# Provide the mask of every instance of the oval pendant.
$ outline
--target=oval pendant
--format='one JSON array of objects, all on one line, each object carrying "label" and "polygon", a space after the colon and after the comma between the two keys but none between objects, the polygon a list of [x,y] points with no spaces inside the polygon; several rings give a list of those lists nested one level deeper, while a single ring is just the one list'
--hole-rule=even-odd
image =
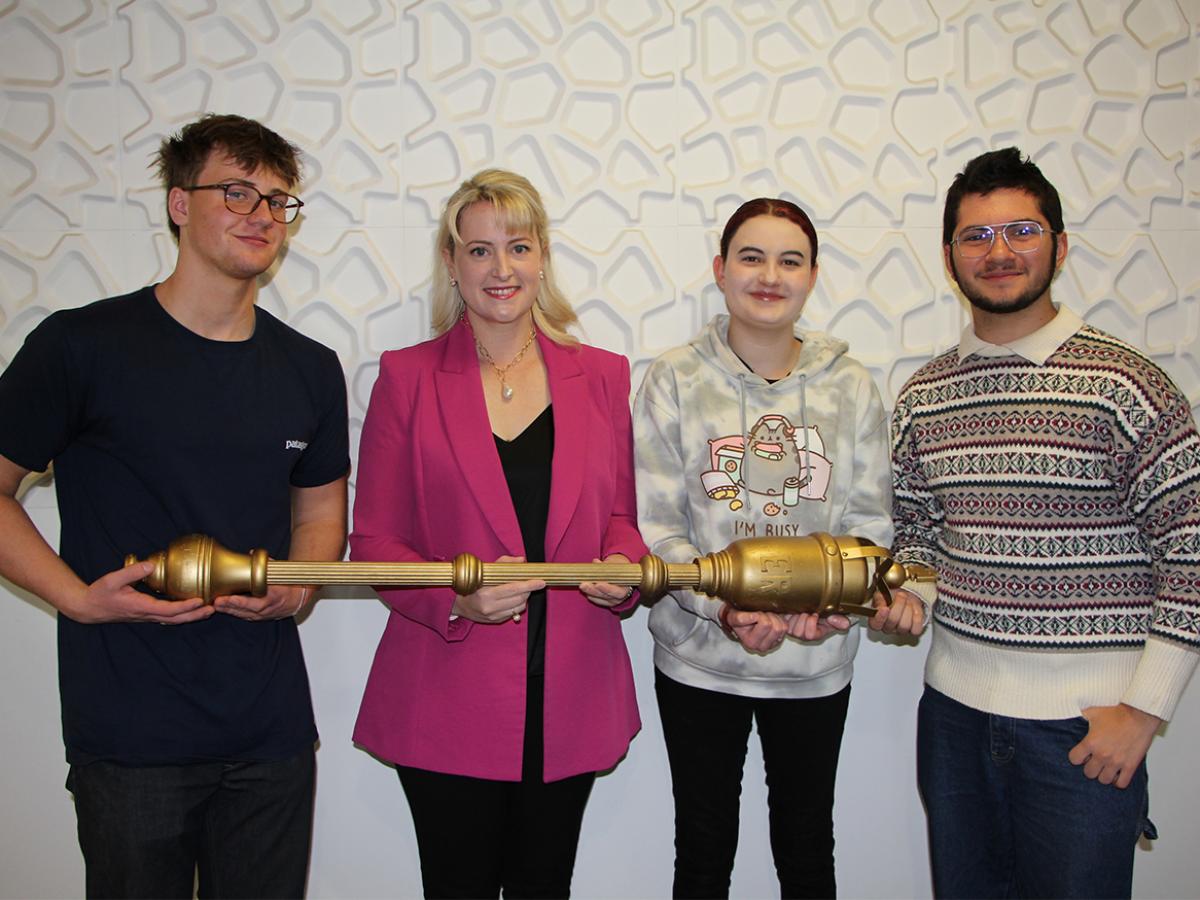
[{"label": "oval pendant", "polygon": [[504,401],[510,401],[512,398],[514,393],[512,387],[505,383],[503,383],[500,392],[501,396]]}]

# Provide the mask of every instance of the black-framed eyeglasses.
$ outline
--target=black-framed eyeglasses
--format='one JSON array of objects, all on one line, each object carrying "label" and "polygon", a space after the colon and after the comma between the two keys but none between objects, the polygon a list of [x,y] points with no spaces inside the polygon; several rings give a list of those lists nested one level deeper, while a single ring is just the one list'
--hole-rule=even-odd
[{"label": "black-framed eyeglasses", "polygon": [[253,186],[239,183],[218,183],[181,187],[185,191],[210,190],[222,190],[224,194],[224,201],[228,210],[236,214],[247,216],[253,213],[264,200],[272,218],[283,225],[294,222],[304,204],[299,198],[283,192],[276,192],[264,195]]},{"label": "black-framed eyeglasses", "polygon": [[1013,222],[974,226],[963,229],[950,243],[958,245],[960,255],[965,258],[976,258],[986,256],[991,250],[994,244],[996,234],[1000,233],[1009,249],[1015,253],[1028,253],[1036,251],[1041,245],[1042,235],[1048,233],[1053,236],[1062,233],[1044,228],[1039,222],[1027,220],[1018,220]]}]

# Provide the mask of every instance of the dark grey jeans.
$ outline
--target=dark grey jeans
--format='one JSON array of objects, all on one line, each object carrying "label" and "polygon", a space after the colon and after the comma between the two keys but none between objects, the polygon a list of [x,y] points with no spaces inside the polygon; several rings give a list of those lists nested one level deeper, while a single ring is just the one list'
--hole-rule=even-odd
[{"label": "dark grey jeans", "polygon": [[315,778],[315,756],[311,748],[290,759],[266,762],[220,762],[173,766],[129,767],[103,761],[71,767],[66,785],[75,797],[79,840],[86,866],[86,893],[89,898],[192,898],[197,876],[200,898],[298,898],[304,894],[311,840]]}]

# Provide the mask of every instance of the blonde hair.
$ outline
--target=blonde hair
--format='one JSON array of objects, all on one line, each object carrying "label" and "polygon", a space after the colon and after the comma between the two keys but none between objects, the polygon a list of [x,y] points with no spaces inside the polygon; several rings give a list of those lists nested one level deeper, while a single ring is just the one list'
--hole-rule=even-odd
[{"label": "blonde hair", "polygon": [[488,201],[495,209],[498,216],[511,232],[529,231],[538,242],[542,252],[542,282],[532,311],[535,324],[548,338],[559,344],[576,344],[579,340],[566,330],[579,321],[569,302],[556,284],[549,252],[549,228],[548,217],[536,188],[524,177],[502,169],[485,169],[463,183],[447,202],[440,219],[434,250],[433,286],[431,317],[434,336],[447,332],[463,314],[465,305],[459,291],[451,284],[449,271],[443,259],[443,249],[451,254],[462,241],[458,226],[462,212],[474,203]]}]

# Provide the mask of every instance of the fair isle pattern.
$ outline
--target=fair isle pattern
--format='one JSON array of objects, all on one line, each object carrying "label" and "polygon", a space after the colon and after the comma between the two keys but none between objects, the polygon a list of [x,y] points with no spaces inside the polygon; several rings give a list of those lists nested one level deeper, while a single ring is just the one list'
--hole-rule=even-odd
[{"label": "fair isle pattern", "polygon": [[965,636],[1016,647],[1066,645],[1075,648],[1137,646],[1143,645],[1150,622],[1150,611],[1143,603],[1068,607],[1056,606],[1023,606],[1018,611],[1010,607],[986,606],[972,601],[970,597],[939,591],[939,624]]},{"label": "fair isle pattern", "polygon": [[1040,367],[1018,356],[958,358],[953,350],[922,366],[901,392],[892,420],[897,558],[935,566],[939,570],[937,622],[962,636],[999,645],[1053,649],[1141,646],[1150,633],[1200,648],[1200,440],[1187,403],[1162,370],[1134,348],[1090,326],[1084,326]]},{"label": "fair isle pattern", "polygon": [[[1135,568],[1113,569],[1104,573],[1089,572],[1073,573],[1050,567],[1041,571],[1013,571],[1000,574],[988,570],[983,574],[961,567],[948,571],[940,578],[939,591],[958,597],[1003,597],[1010,591],[1030,599],[1024,605],[1026,609],[1054,608],[1062,594],[1096,598],[1091,602],[1110,606],[1127,605],[1154,592],[1154,579],[1142,566]],[[980,603],[981,607],[995,605],[991,603]]]}]

